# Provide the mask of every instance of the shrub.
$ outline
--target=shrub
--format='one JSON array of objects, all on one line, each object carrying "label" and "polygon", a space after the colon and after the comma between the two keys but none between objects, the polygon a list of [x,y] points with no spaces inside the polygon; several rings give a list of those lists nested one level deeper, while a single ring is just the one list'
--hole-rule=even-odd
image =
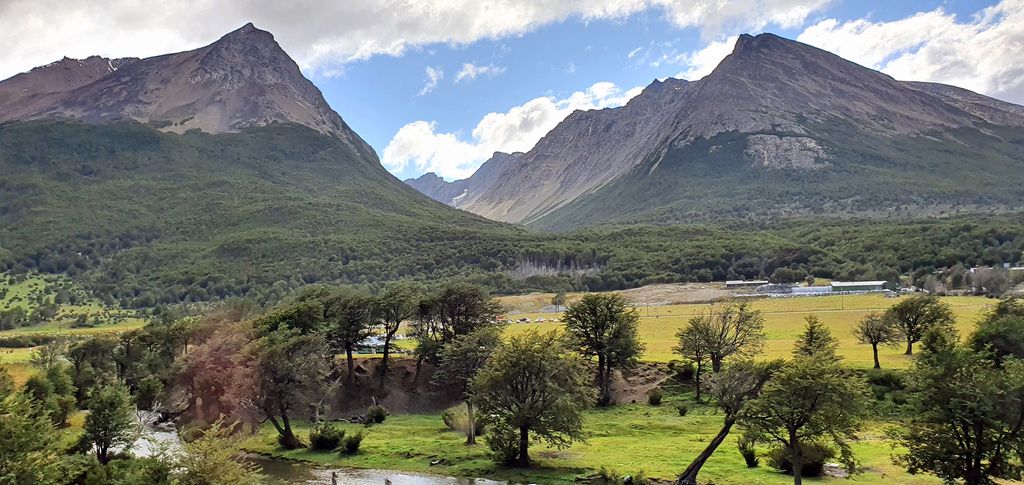
[{"label": "shrub", "polygon": [[518,455],[519,445],[519,436],[518,431],[506,426],[490,426],[490,432],[486,439],[488,446],[492,452],[492,457],[499,465],[506,465],[514,463]]},{"label": "shrub", "polygon": [[[822,475],[826,461],[835,456],[835,451],[828,447],[815,443],[801,444],[802,453],[803,457],[802,476],[807,477],[816,477]],[[769,464],[774,468],[787,474],[792,474],[792,463],[790,459],[790,454],[788,449],[784,447],[779,447],[772,450],[769,454]]]},{"label": "shrub", "polygon": [[890,391],[901,390],[905,389],[906,385],[903,373],[892,369],[872,369],[867,374],[867,382],[872,386],[876,386],[888,389]]},{"label": "shrub", "polygon": [[688,407],[684,404],[678,404],[677,409],[680,417],[681,416],[685,416],[688,412]]},{"label": "shrub", "polygon": [[363,432],[361,431],[352,435],[348,435],[343,438],[344,452],[349,455],[356,454],[359,449],[364,436]]},{"label": "shrub", "polygon": [[660,406],[663,396],[663,391],[659,388],[652,388],[648,393],[648,403],[653,406]]},{"label": "shrub", "polygon": [[383,406],[377,405],[371,405],[368,409],[366,420],[367,423],[370,424],[376,423],[377,424],[384,422],[388,414],[387,410]]},{"label": "shrub", "polygon": [[745,434],[737,441],[737,446],[748,468],[753,468],[758,467],[760,462],[755,447],[755,441]]},{"label": "shrub", "polygon": [[345,436],[345,430],[335,424],[325,423],[312,428],[309,433],[309,445],[310,449],[322,451],[331,451],[337,449]]},{"label": "shrub", "polygon": [[677,381],[681,383],[692,381],[695,374],[695,369],[693,363],[674,360],[669,362],[668,366],[669,370],[673,372],[673,378]]}]

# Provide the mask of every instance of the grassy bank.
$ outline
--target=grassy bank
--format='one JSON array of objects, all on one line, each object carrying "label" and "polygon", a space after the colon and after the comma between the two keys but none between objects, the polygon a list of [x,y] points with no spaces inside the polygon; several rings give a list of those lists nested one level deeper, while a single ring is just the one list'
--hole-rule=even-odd
[{"label": "grassy bank", "polygon": [[[489,459],[487,445],[465,446],[463,434],[447,430],[438,414],[395,415],[390,417],[382,424],[366,428],[360,425],[346,425],[349,434],[363,429],[366,436],[359,453],[353,456],[306,450],[281,450],[276,443],[276,431],[267,425],[242,444],[245,450],[277,457],[301,460],[329,466],[388,469],[456,476],[482,477],[526,483],[569,484],[578,476],[592,475],[603,467],[623,475],[644,472],[649,478],[672,479],[699,453],[721,426],[722,416],[709,406],[694,406],[688,395],[669,397],[660,407],[632,404],[587,411],[586,429],[590,436],[587,442],[560,451],[536,444],[530,455],[537,461],[534,468],[527,470],[498,467]],[[853,447],[864,468],[864,473],[855,476],[852,481],[864,484],[939,484],[934,477],[909,475],[891,463],[892,446],[884,437],[885,422],[871,422],[862,432]],[[742,430],[735,430],[702,470],[702,482],[724,485],[792,483],[792,478],[764,465],[747,469],[735,445]],[[691,407],[687,416],[679,416],[675,404],[684,401]],[[298,432],[305,442],[308,424],[300,423]],[[814,481],[822,483],[844,483],[841,479],[825,478]]]}]

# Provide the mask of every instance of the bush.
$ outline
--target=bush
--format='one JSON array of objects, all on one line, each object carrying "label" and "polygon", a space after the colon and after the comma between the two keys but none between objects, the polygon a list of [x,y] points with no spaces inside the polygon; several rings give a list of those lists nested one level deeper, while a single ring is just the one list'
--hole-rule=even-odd
[{"label": "bush", "polygon": [[490,432],[486,439],[488,446],[492,452],[492,457],[498,464],[503,465],[513,464],[518,456],[519,446],[519,435],[518,431],[506,426],[490,426]]},{"label": "bush", "polygon": [[674,360],[669,362],[668,367],[673,374],[673,379],[681,383],[692,381],[695,374],[695,369],[693,363]]},{"label": "bush", "polygon": [[867,374],[867,382],[872,386],[877,386],[885,388],[891,391],[905,389],[906,385],[904,375],[902,372],[891,369],[872,369]]},{"label": "bush", "polygon": [[688,412],[688,407],[684,404],[678,404],[677,409],[680,417],[681,416],[685,416]]},{"label": "bush", "polygon": [[755,441],[745,434],[737,441],[737,446],[748,468],[754,468],[759,466],[760,459],[759,461],[755,447]]},{"label": "bush", "polygon": [[[835,457],[835,451],[828,447],[815,443],[801,444],[802,453],[803,457],[802,476],[807,477],[817,477],[822,475],[826,461]],[[769,454],[769,464],[774,468],[787,474],[792,474],[793,470],[789,450],[783,446],[772,450]]]},{"label": "bush", "polygon": [[387,410],[383,406],[377,405],[371,405],[368,409],[366,420],[366,424],[378,424],[384,422],[388,414]]},{"label": "bush", "polygon": [[352,455],[357,453],[361,445],[364,435],[362,431],[351,435],[348,435],[343,438],[344,452],[347,454]]},{"label": "bush", "polygon": [[337,425],[329,423],[324,423],[312,428],[309,433],[309,445],[310,449],[322,451],[331,451],[337,449],[345,436],[345,430]]},{"label": "bush", "polygon": [[653,406],[660,406],[663,396],[663,391],[659,388],[654,388],[648,392],[648,403]]}]

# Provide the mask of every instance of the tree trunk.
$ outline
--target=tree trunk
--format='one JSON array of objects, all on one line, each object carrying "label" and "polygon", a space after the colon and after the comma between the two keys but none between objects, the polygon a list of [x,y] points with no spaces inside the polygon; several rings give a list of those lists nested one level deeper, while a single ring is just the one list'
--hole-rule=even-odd
[{"label": "tree trunk", "polygon": [[350,384],[354,383],[355,374],[354,371],[354,361],[352,352],[352,348],[350,346],[346,348],[347,367],[348,371],[347,381]]},{"label": "tree trunk", "polygon": [[414,388],[418,383],[424,358],[425,357],[421,355],[417,357],[417,358],[414,376],[412,384]]},{"label": "tree trunk", "polygon": [[874,364],[874,368],[877,369],[881,369],[878,354],[878,344],[873,342],[872,346],[873,350]]},{"label": "tree trunk", "polygon": [[519,453],[518,465],[522,467],[530,467],[530,460],[528,452],[529,441],[528,437],[529,428],[525,426],[520,426]]},{"label": "tree trunk", "polygon": [[735,418],[727,417],[722,428],[718,433],[705,448],[691,463],[680,476],[677,481],[677,485],[698,485],[697,477],[700,470],[705,463],[726,438],[735,422]]},{"label": "tree trunk", "polygon": [[697,402],[701,402],[701,380],[702,364],[698,360],[694,376],[695,388],[695,398]]},{"label": "tree trunk", "polygon": [[607,406],[610,402],[610,398],[607,385],[608,377],[606,367],[607,367],[605,355],[599,353],[598,358],[597,380],[600,393],[597,405],[602,406]]},{"label": "tree trunk", "polygon": [[100,463],[104,465],[108,464],[109,460],[109,449],[105,446],[97,446],[97,458]]},{"label": "tree trunk", "polygon": [[713,373],[717,373],[716,374],[720,372],[722,367],[722,359],[720,358],[714,358],[713,356],[712,361],[712,367]]},{"label": "tree trunk", "polygon": [[803,461],[802,450],[794,433],[790,433],[791,458],[791,462],[793,469],[794,485],[802,485],[802,469]]},{"label": "tree trunk", "polygon": [[379,384],[380,390],[384,388],[386,377],[388,372],[389,358],[389,350],[391,337],[387,336],[385,339],[382,360],[380,370],[380,379]]},{"label": "tree trunk", "polygon": [[466,401],[468,424],[469,428],[467,434],[467,438],[466,445],[472,445],[476,444],[475,437],[475,426],[474,409],[473,404],[471,399],[467,399]]},{"label": "tree trunk", "polygon": [[908,356],[913,354],[913,343],[908,337],[906,350],[904,355],[908,355]]}]

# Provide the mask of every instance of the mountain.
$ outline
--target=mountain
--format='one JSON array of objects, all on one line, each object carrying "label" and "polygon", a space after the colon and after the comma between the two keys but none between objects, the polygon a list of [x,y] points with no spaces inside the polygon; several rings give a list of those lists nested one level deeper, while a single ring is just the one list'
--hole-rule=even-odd
[{"label": "mountain", "polygon": [[322,133],[335,135],[364,150],[369,148],[328,105],[317,88],[302,75],[297,65],[283,50],[270,33],[256,28],[250,23],[207,46],[195,50],[143,59],[108,59],[93,57],[82,60],[65,59],[0,82],[0,122],[16,120],[59,119],[99,122],[127,120],[150,124],[164,131],[181,133],[194,128],[210,133],[236,132],[243,128],[285,122],[299,123]]},{"label": "mountain", "polygon": [[315,282],[345,282],[371,285],[404,277],[440,279],[459,275],[498,279],[520,254],[515,244],[525,231],[436,203],[396,179],[381,166],[375,152],[343,122],[270,35],[250,24],[201,49],[145,59],[65,59],[0,82],[0,272],[38,271],[70,275],[106,299],[139,306],[235,296],[272,300],[293,288]]},{"label": "mountain", "polygon": [[535,147],[506,166],[486,191],[469,192],[458,207],[496,220],[530,224],[540,228],[563,229],[604,222],[676,223],[723,218],[810,215],[818,214],[875,216],[940,214],[962,211],[1015,210],[1024,205],[1024,108],[958,88],[930,83],[902,82],[817,48],[769,34],[739,36],[733,51],[708,76],[693,82],[674,79],[656,81],[621,108],[574,112],[538,142]]},{"label": "mountain", "polygon": [[512,153],[495,152],[471,177],[453,182],[446,181],[432,172],[426,173],[415,179],[406,179],[405,183],[435,200],[456,207],[460,207],[468,200],[474,200],[490,189],[492,184],[500,179],[506,168],[511,166],[524,154],[520,152]]}]

